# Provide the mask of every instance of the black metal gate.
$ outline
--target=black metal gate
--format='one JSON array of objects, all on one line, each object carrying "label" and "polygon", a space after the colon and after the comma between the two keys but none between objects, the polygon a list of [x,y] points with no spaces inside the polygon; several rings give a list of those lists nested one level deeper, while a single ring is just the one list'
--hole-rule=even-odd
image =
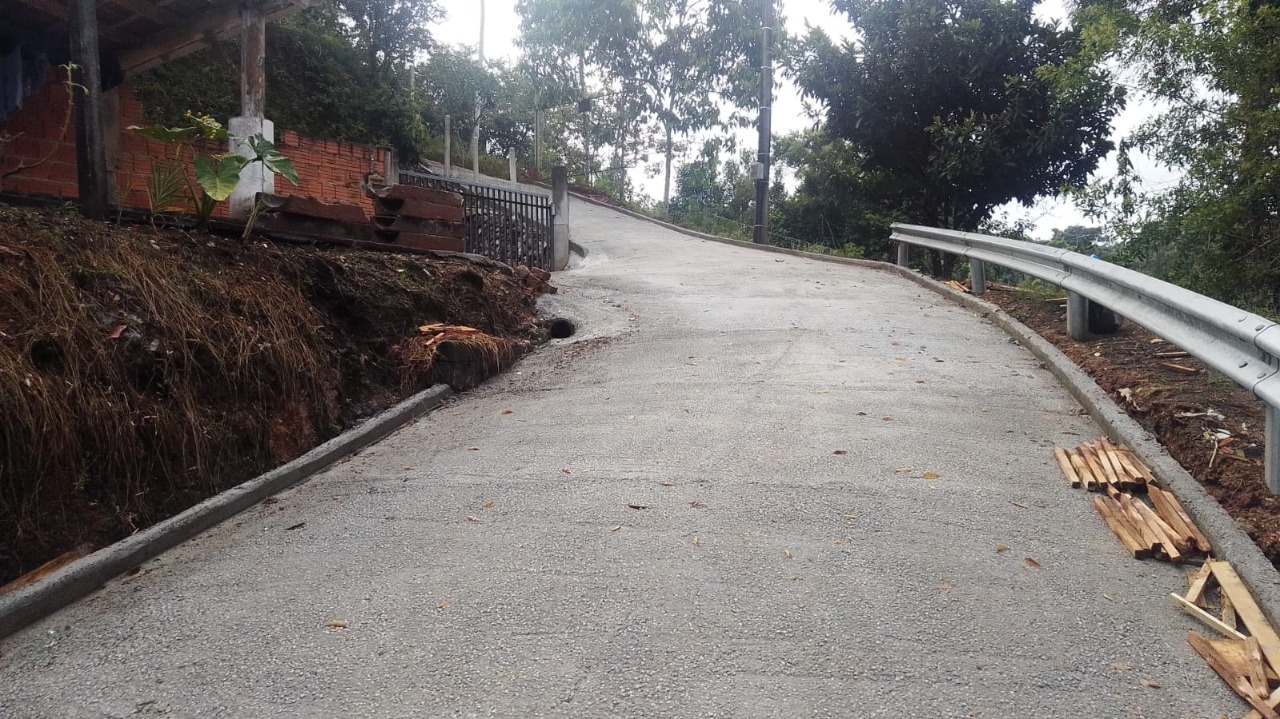
[{"label": "black metal gate", "polygon": [[398,180],[403,184],[458,193],[463,197],[466,228],[466,251],[498,260],[512,266],[524,265],[550,271],[552,267],[552,251],[553,215],[551,198],[544,195],[488,185],[464,182],[421,173],[402,171]]}]

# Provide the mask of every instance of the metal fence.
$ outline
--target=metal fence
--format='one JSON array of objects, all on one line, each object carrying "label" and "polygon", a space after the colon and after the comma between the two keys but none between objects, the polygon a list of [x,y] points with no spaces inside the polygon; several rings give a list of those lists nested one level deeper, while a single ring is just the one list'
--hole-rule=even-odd
[{"label": "metal fence", "polygon": [[909,246],[920,246],[969,258],[973,294],[982,294],[985,289],[985,263],[1003,266],[1051,283],[1068,290],[1068,332],[1075,341],[1088,338],[1088,301],[1097,302],[1182,348],[1254,394],[1266,404],[1265,478],[1272,493],[1280,493],[1280,325],[1266,318],[1135,271],[1068,250],[992,236],[895,223],[891,239],[898,242],[898,264],[906,266]]},{"label": "metal fence", "polygon": [[466,250],[514,266],[521,264],[550,271],[552,267],[553,210],[550,196],[501,187],[465,182],[422,173],[402,171],[398,177],[401,184],[455,192],[463,196],[466,231]]}]

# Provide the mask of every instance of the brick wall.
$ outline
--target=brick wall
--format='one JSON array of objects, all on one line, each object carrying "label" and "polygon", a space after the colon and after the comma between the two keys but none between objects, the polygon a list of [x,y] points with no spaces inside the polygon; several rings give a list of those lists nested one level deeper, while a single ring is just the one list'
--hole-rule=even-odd
[{"label": "brick wall", "polygon": [[[65,88],[53,75],[42,90],[26,99],[23,109],[0,126],[0,134],[19,135],[18,139],[0,149],[0,173],[25,160],[36,160],[53,150],[50,162],[7,178],[0,190],[73,199],[78,196],[73,127],[60,139],[68,102]],[[283,178],[276,177],[276,194],[311,196],[324,202],[360,205],[367,215],[372,212],[372,202],[361,189],[369,171],[384,172],[388,149],[330,140],[313,139],[277,129],[277,148],[294,162],[300,181],[297,188]],[[108,150],[108,168],[115,173],[114,197],[126,207],[148,208],[146,187],[154,159],[173,157],[174,147],[127,130],[130,125],[148,124],[130,84],[118,87],[119,132]],[[225,152],[225,148],[209,146],[200,148],[204,153]],[[185,166],[190,167],[191,152],[187,149],[182,156]]]}]

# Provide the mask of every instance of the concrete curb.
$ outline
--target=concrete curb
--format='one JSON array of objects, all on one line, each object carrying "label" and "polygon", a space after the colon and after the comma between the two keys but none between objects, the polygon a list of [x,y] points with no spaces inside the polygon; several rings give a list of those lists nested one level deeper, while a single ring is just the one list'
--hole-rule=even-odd
[{"label": "concrete curb", "polygon": [[751,249],[897,273],[992,321],[1026,348],[1050,370],[1112,440],[1128,445],[1174,493],[1213,544],[1215,557],[1232,563],[1240,577],[1248,586],[1273,625],[1280,625],[1280,573],[1216,500],[1133,419],[1082,369],[1050,342],[995,305],[967,293],[960,292],[917,272],[891,263],[835,257],[738,241],[685,229],[630,211],[574,194],[578,199],[697,238]]},{"label": "concrete curb", "polygon": [[249,508],[264,499],[303,481],[340,459],[381,439],[440,405],[453,392],[447,385],[434,385],[288,463],[208,499],[171,518],[97,551],[28,586],[0,598],[0,640],[95,591],[108,581]]}]

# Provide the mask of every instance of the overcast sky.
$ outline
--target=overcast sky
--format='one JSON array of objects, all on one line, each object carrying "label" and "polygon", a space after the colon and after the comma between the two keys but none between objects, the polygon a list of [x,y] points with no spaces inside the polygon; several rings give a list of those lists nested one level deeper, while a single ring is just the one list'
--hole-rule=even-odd
[{"label": "overcast sky", "polygon": [[[485,53],[488,58],[503,58],[513,62],[519,54],[515,44],[519,30],[519,18],[515,11],[516,0],[484,0],[486,10]],[[835,38],[848,37],[851,33],[850,23],[844,15],[832,12],[828,0],[781,0],[781,11],[787,22],[788,32],[802,34],[806,24],[822,28]],[[475,46],[480,40],[480,2],[476,0],[441,0],[448,17],[435,28],[435,37],[448,43]],[[1048,200],[1028,209],[1015,204],[1000,210],[1009,219],[1030,219],[1034,224],[1036,237],[1047,239],[1053,229],[1075,224],[1090,224],[1074,206],[1068,202]],[[780,77],[782,85],[774,102],[773,129],[776,136],[810,127],[813,121],[804,114],[798,92],[787,78]],[[1115,120],[1117,140],[1150,116],[1153,110],[1149,104],[1131,101],[1129,108]],[[1173,173],[1140,159],[1136,164],[1149,185],[1158,186],[1174,179]],[[633,173],[633,180],[650,196],[661,197],[662,178],[646,178],[638,168]],[[1047,0],[1037,7],[1037,14],[1047,19],[1064,18],[1066,13],[1061,0]],[[739,132],[739,146],[754,147],[756,142],[754,129]],[[1098,172],[1105,177],[1114,172],[1115,161],[1110,157]]]}]

